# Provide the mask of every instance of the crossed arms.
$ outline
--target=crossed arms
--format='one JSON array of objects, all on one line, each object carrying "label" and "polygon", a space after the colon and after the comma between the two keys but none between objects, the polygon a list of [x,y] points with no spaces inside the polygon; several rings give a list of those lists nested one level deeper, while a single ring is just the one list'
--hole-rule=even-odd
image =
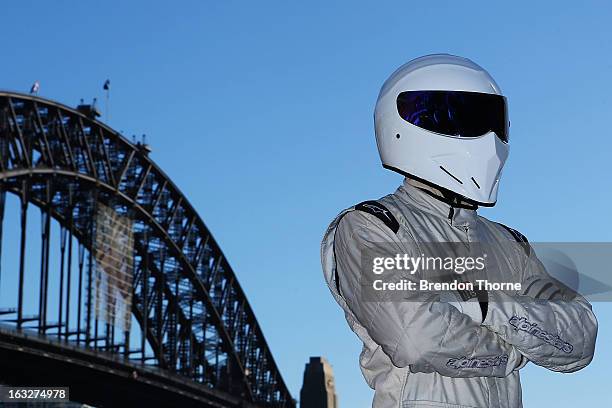
[{"label": "crossed arms", "polygon": [[[520,368],[529,361],[554,371],[569,372],[578,370],[589,364],[593,357],[597,328],[597,322],[588,302],[578,294],[571,300],[565,299],[565,291],[547,275],[543,266],[532,251],[523,268],[524,286],[529,290],[521,295],[515,296],[500,292],[490,292],[488,310],[485,320],[479,324],[450,304],[440,301],[436,294],[418,294],[418,301],[373,301],[363,299],[360,276],[361,254],[364,249],[369,249],[383,256],[393,256],[406,250],[392,231],[370,214],[355,211],[347,214],[339,223],[334,244],[340,292],[352,312],[374,341],[379,344],[396,367],[410,366],[412,372],[435,372],[448,377],[473,377],[482,376],[503,377]],[[477,364],[461,364],[461,359],[469,359]],[[533,301],[536,296],[547,300]]]}]

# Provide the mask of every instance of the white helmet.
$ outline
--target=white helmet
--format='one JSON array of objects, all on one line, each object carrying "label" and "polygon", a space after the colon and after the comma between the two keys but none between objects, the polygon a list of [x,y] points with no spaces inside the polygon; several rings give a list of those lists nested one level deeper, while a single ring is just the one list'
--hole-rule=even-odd
[{"label": "white helmet", "polygon": [[445,54],[437,54],[417,58],[403,65],[390,76],[381,89],[375,108],[375,127],[378,150],[384,167],[439,188],[444,192],[452,192],[471,202],[485,206],[492,206],[496,203],[499,181],[503,166],[509,154],[508,131],[509,124],[506,100],[496,82],[484,69],[468,59]]}]

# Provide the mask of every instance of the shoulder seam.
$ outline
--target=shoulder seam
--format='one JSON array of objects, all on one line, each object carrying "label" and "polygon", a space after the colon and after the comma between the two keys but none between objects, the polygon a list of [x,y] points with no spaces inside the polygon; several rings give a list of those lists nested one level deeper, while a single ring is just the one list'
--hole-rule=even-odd
[{"label": "shoulder seam", "polygon": [[515,241],[519,243],[525,252],[528,257],[530,256],[531,252],[531,247],[527,239],[523,234],[516,230],[501,223],[497,222],[494,222],[504,228],[515,240]]}]

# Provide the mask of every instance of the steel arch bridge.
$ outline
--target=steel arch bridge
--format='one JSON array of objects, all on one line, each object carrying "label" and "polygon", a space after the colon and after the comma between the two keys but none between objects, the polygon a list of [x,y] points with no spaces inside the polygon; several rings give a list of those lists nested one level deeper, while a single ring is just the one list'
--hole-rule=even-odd
[{"label": "steel arch bridge", "polygon": [[[30,95],[0,92],[0,241],[0,249],[12,244],[14,249],[1,255],[0,281],[0,383],[20,385],[70,385],[71,399],[99,406],[111,406],[148,403],[156,406],[267,407],[289,408],[295,406],[246,297],[220,247],[190,203],[163,171],[149,157],[146,145],[131,142],[95,118],[93,111],[83,104],[76,110],[55,102]],[[101,279],[127,303],[129,317],[119,326],[120,317],[113,307],[117,300],[101,293]],[[108,274],[109,265],[130,273],[128,286],[114,282],[118,275]],[[106,220],[124,233],[104,238],[101,220]],[[13,222],[15,233],[8,235],[7,219]],[[32,212],[41,214],[40,222],[32,224]],[[9,198],[16,203],[11,215]],[[118,251],[126,256],[117,262]]]}]

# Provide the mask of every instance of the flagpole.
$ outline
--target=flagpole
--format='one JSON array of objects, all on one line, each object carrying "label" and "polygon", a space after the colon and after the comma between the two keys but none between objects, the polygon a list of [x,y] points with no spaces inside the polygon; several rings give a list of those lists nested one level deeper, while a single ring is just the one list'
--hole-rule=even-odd
[{"label": "flagpole", "polygon": [[106,121],[108,125],[110,118],[109,99],[110,87],[107,87],[106,92]]},{"label": "flagpole", "polygon": [[109,103],[110,95],[110,80],[108,79],[104,82],[103,89],[106,93],[105,103],[106,117],[106,122],[108,123],[110,119],[110,101]]}]

